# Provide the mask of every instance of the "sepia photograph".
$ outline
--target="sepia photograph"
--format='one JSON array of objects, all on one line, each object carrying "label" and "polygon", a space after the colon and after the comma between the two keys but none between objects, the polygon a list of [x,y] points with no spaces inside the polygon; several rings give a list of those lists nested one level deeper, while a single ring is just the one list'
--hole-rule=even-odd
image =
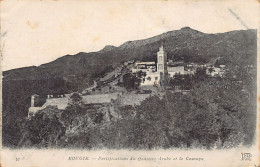
[{"label": "sepia photograph", "polygon": [[1,166],[49,166],[66,166],[111,166],[230,166],[244,166],[255,167],[259,166],[258,135],[257,82],[258,56],[259,1],[224,1],[214,2],[210,0],[202,1],[116,1],[86,1],[82,0],[72,1],[66,0],[54,1],[48,0],[44,1],[11,1],[1,1],[1,43],[2,99]]}]

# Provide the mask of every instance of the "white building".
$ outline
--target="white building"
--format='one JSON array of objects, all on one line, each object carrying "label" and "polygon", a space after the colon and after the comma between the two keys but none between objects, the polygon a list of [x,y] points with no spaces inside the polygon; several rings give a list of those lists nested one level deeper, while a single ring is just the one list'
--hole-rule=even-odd
[{"label": "white building", "polygon": [[212,68],[208,68],[206,71],[206,75],[207,74],[213,77],[217,77],[218,76],[223,77],[225,73],[225,71],[223,67],[222,68],[214,67],[210,67]]},{"label": "white building", "polygon": [[141,86],[154,85],[160,85],[164,79],[165,76],[170,77],[175,77],[173,76],[177,74],[184,75],[194,75],[196,71],[197,68],[206,68],[206,73],[211,76],[213,77],[217,77],[218,76],[223,77],[225,72],[225,65],[220,65],[220,68],[214,67],[210,64],[206,64],[200,65],[196,63],[192,63],[188,64],[184,67],[184,65],[183,61],[175,62],[171,61],[170,59],[168,63],[167,61],[167,54],[165,51],[163,46],[162,45],[157,53],[157,64],[154,62],[136,62],[134,68],[132,68],[132,73],[136,73],[140,71],[141,71],[146,74],[141,78]]},{"label": "white building", "polygon": [[167,65],[167,54],[164,50],[163,46],[162,45],[159,49],[159,50],[157,53],[157,64],[154,62],[136,62],[134,68],[132,68],[132,73],[136,73],[140,71],[141,71],[147,74],[142,78],[141,79],[141,86],[154,85],[160,85],[160,83],[164,76],[167,75],[170,77],[173,77],[176,73],[183,74],[181,75],[185,74],[184,67],[185,66],[178,66],[172,67]]},{"label": "white building", "polygon": [[155,62],[136,62],[134,68],[132,68],[132,73],[135,73],[140,71],[144,72],[148,72],[152,71],[154,72],[156,71],[156,67]]},{"label": "white building", "polygon": [[147,72],[145,77],[141,79],[141,83],[140,84],[141,86],[154,85],[159,85],[160,83],[160,73],[158,72]]},{"label": "white building", "polygon": [[158,85],[160,84],[161,76],[165,74],[167,71],[167,55],[162,45],[159,49],[159,50],[157,53],[157,64],[154,62],[136,62],[134,68],[132,68],[132,73],[136,73],[140,71],[144,72],[145,74],[145,75],[142,79],[141,77],[141,81],[140,85],[142,86],[153,85]]},{"label": "white building", "polygon": [[185,74],[184,67],[184,66],[179,66],[175,67],[168,67],[167,69],[169,76],[170,77],[174,77],[175,74],[179,74],[184,75]]},{"label": "white building", "polygon": [[227,67],[224,65],[219,65],[220,69],[225,69]]}]

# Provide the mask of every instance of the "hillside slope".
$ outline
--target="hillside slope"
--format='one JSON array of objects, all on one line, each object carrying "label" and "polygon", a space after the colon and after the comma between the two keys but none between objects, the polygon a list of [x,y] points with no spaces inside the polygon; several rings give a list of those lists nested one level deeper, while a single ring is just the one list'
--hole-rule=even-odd
[{"label": "hillside slope", "polygon": [[[133,41],[129,41],[117,47],[113,46],[107,46],[103,49],[97,52],[85,53],[79,53],[75,55],[66,55],[52,62],[38,66],[26,67],[3,72],[3,88],[2,92],[3,106],[2,118],[3,132],[2,140],[5,147],[16,147],[21,139],[24,130],[23,125],[26,120],[31,99],[31,95],[35,94],[42,95],[51,95],[69,93],[78,91],[82,88],[88,87],[92,81],[101,78],[105,73],[112,71],[118,65],[125,61],[134,59],[147,61],[156,60],[156,56],[159,46],[163,44],[170,59],[177,60],[181,59],[185,62],[194,62],[203,63],[210,62],[221,56],[224,63],[231,69],[235,66],[234,72],[243,74],[244,67],[248,65],[253,65],[256,70],[257,45],[256,30],[246,30],[234,31],[217,34],[206,34],[186,27],[179,30],[168,32],[148,39]],[[252,73],[255,75],[241,75],[239,78],[245,81],[245,85],[249,87],[251,92],[255,92],[254,88],[256,73]]]},{"label": "hillside slope", "polygon": [[235,54],[237,59],[241,58],[246,61],[245,63],[250,64],[255,63],[256,45],[256,30],[244,30],[215,34],[206,34],[192,29],[188,27],[186,27],[179,30],[169,32],[150,38],[142,40],[130,41],[126,42],[118,47],[108,45],[103,49],[97,52],[85,53],[81,52],[75,55],[66,55],[52,62],[35,67],[35,66],[10,70],[3,73],[5,80],[41,79],[68,76],[80,76],[89,77],[103,70],[107,67],[111,65],[115,66],[125,61],[133,59],[146,60],[155,60],[159,46],[163,44],[165,48],[169,58],[177,60],[182,59],[187,62],[192,61],[202,63],[208,62],[214,58],[223,57],[231,62],[230,57]]}]

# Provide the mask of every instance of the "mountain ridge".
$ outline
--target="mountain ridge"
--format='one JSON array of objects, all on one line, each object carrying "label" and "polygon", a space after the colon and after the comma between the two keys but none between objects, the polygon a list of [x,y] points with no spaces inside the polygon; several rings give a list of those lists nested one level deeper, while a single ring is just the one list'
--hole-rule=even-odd
[{"label": "mountain ridge", "polygon": [[145,39],[130,41],[125,42],[117,47],[116,46],[108,45],[99,51],[86,53],[84,52],[80,52],[74,55],[66,55],[56,59],[54,61],[37,66],[24,67],[3,72],[4,80],[29,79],[29,80],[49,78],[52,77],[62,77],[70,75],[85,76],[89,77],[95,73],[103,70],[110,65],[115,66],[125,61],[133,59],[144,60],[148,60],[152,61],[155,60],[155,55],[158,50],[159,46],[163,43],[170,59],[183,59],[187,62],[193,61],[202,63],[210,61],[212,58],[221,57],[227,57],[232,56],[233,52],[240,51],[246,54],[256,54],[249,50],[256,45],[256,30],[252,29],[248,30],[238,30],[214,34],[208,34],[186,27],[184,27],[179,30],[170,31]]}]

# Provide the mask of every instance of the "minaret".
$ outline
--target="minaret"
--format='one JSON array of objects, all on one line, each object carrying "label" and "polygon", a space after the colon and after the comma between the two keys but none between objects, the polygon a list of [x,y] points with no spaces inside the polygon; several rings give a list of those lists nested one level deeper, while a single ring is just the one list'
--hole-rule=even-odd
[{"label": "minaret", "polygon": [[32,95],[31,98],[31,107],[34,107],[35,105],[35,95]]},{"label": "minaret", "polygon": [[[38,98],[39,96],[35,94],[31,96],[31,107],[35,107],[35,101],[39,99]],[[36,98],[37,98],[37,99],[36,100]]]},{"label": "minaret", "polygon": [[159,49],[159,51],[157,53],[157,71],[159,72],[163,72],[161,73],[165,74],[167,70],[167,55],[165,51],[164,52],[163,44]]}]

